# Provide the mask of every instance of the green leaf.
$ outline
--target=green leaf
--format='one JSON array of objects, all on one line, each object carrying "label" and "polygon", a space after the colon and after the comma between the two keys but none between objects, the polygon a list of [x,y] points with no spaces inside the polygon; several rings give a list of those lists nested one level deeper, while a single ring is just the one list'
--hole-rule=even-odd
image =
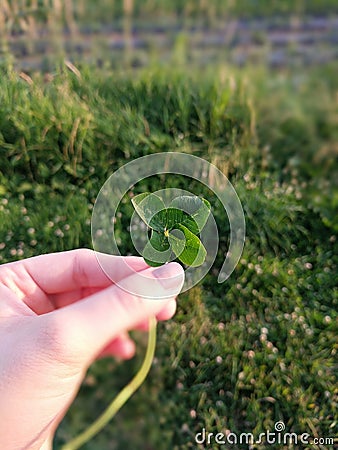
[{"label": "green leaf", "polygon": [[172,230],[169,234],[169,242],[174,253],[181,262],[189,266],[195,267],[199,266],[204,263],[207,253],[205,247],[197,236],[191,232],[188,228],[183,225],[178,225],[176,229]]},{"label": "green leaf", "polygon": [[167,210],[167,228],[169,231],[176,227],[177,225],[182,223],[187,217],[186,213],[180,209],[172,207],[168,207]]},{"label": "green leaf", "polygon": [[174,228],[188,218],[188,215],[181,210],[176,208],[169,207],[167,209],[160,211],[155,214],[150,222],[150,227],[159,231],[170,230]]},{"label": "green leaf", "polygon": [[155,267],[162,265],[170,259],[171,251],[168,239],[163,233],[159,233],[155,231],[153,231],[150,239],[147,243],[142,252],[142,255],[148,265]]},{"label": "green leaf", "polygon": [[[152,220],[157,212],[163,211],[163,215],[166,216],[165,209],[165,205],[161,198],[155,194],[149,193],[143,193],[139,194],[132,198],[132,203],[137,213],[140,217],[146,224],[148,226],[158,231],[164,231],[164,228],[162,224],[162,221],[158,222],[153,222]],[[151,222],[153,223],[150,225]]]},{"label": "green leaf", "polygon": [[146,263],[147,264],[152,267],[157,267],[161,266],[166,263],[164,262],[155,262],[150,260],[145,257],[143,257],[143,258]]},{"label": "green leaf", "polygon": [[187,216],[181,224],[183,225],[191,231],[194,235],[198,235],[200,232],[200,230],[196,222],[192,217],[187,215]]},{"label": "green leaf", "polygon": [[151,237],[149,241],[155,250],[160,251],[158,252],[163,252],[169,249],[170,247],[168,239],[163,233],[155,232],[157,231],[152,231]]},{"label": "green leaf", "polygon": [[194,195],[190,196],[191,195],[183,195],[175,198],[171,201],[170,206],[181,209],[190,215],[194,214],[200,207],[202,202],[200,198]]},{"label": "green leaf", "polygon": [[186,246],[186,239],[184,234],[182,230],[177,229],[173,229],[169,234],[168,239],[172,250],[176,257],[177,258],[181,257],[180,256],[183,252]]},{"label": "green leaf", "polygon": [[189,196],[186,195],[177,197],[171,202],[170,206],[181,209],[185,212],[185,219],[180,222],[190,230],[194,234],[199,234],[202,230],[206,223],[209,216],[211,207],[209,202],[205,199],[194,196]]},{"label": "green leaf", "polygon": [[192,219],[196,222],[200,232],[202,231],[207,221],[210,214],[211,206],[209,202],[203,198],[201,199],[201,204],[197,211],[191,215]]},{"label": "green leaf", "polygon": [[162,209],[162,210],[155,213],[150,221],[149,226],[153,229],[160,232],[164,232],[166,230],[167,226],[167,211],[166,209]]}]

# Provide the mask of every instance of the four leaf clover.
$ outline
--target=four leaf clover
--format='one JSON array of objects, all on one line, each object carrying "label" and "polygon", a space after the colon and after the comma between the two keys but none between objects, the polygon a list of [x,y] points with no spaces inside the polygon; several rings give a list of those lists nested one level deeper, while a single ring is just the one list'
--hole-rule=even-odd
[{"label": "four leaf clover", "polygon": [[143,193],[135,196],[131,201],[137,213],[151,231],[150,238],[143,250],[142,255],[147,263],[151,266],[160,266],[177,257],[184,265],[195,267],[202,265],[205,260],[207,252],[198,235],[200,234],[206,223],[210,213],[210,203],[205,199],[192,195],[184,195],[178,196],[172,200],[167,208],[163,201],[158,195],[151,193]]}]

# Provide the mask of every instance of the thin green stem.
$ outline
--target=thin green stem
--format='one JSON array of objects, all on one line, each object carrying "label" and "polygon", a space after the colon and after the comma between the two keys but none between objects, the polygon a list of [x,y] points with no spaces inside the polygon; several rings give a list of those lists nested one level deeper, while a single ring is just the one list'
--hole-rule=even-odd
[{"label": "thin green stem", "polygon": [[132,395],[142,384],[150,370],[155,351],[156,343],[156,319],[152,317],[149,321],[149,333],[147,349],[143,362],[139,370],[131,381],[123,388],[104,412],[100,415],[96,421],[92,424],[81,434],[70,441],[61,448],[61,450],[76,450],[82,446],[96,435],[116,414]]}]

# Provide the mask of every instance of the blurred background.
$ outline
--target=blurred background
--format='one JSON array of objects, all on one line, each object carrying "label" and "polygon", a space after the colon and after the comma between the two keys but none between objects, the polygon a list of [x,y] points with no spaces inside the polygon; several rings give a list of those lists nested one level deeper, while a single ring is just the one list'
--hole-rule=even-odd
[{"label": "blurred background", "polygon": [[[0,0],[0,263],[44,253],[92,246],[90,226],[92,208],[100,188],[112,172],[133,158],[157,152],[176,151],[197,155],[217,165],[232,182],[243,204],[247,225],[247,239],[242,259],[229,280],[221,286],[215,281],[228,247],[228,222],[214,196],[198,183],[177,176],[153,177],[135,185],[121,203],[114,230],[122,253],[135,255],[128,229],[133,209],[129,198],[135,193],[165,187],[179,187],[203,196],[211,202],[221,238],[218,255],[212,270],[198,286],[179,297],[177,314],[173,320],[159,326],[156,358],[147,381],[112,422],[85,449],[183,450],[208,447],[195,443],[195,435],[204,427],[208,432],[259,433],[274,429],[274,422],[284,421],[287,431],[317,437],[331,437],[337,434],[336,341],[337,324],[338,90],[338,1],[332,0],[257,1],[253,0],[96,0]],[[56,434],[56,449],[89,425],[136,372],[145,353],[146,335],[134,332],[139,347],[135,359],[123,363],[110,359],[98,361],[89,371],[77,399]],[[329,449],[334,447],[323,442],[308,448]],[[235,448],[250,448],[239,444]]]},{"label": "blurred background", "polygon": [[26,70],[46,70],[55,66],[55,59],[67,57],[74,61],[88,62],[103,67],[121,68],[121,62],[136,68],[145,66],[154,61],[166,62],[174,53],[186,63],[196,63],[203,65],[222,61],[240,66],[250,63],[263,63],[274,68],[290,66],[324,64],[337,58],[337,2],[328,0],[293,1],[213,0],[170,1],[164,0],[101,0],[95,3],[88,0],[3,0],[0,18],[2,45],[3,52],[15,57],[20,68]]}]

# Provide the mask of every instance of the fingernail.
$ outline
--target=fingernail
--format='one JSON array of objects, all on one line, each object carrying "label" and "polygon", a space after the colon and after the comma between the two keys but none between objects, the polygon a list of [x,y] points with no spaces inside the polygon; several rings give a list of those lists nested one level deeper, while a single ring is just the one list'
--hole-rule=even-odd
[{"label": "fingernail", "polygon": [[169,293],[176,296],[181,289],[183,284],[184,278],[184,272],[182,267],[178,263],[172,262],[155,269],[153,272],[153,274],[159,281],[166,290],[173,291]]}]

